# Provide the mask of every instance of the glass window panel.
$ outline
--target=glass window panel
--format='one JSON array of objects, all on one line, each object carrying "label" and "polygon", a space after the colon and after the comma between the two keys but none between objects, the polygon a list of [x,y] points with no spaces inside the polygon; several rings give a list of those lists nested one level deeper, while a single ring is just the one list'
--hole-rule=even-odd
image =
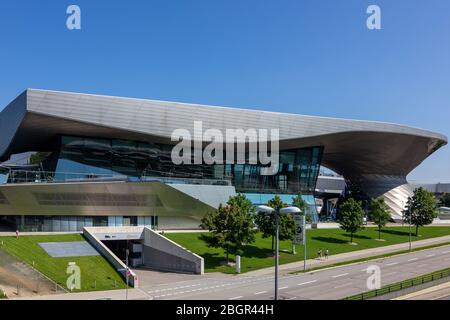
[{"label": "glass window panel", "polygon": [[69,221],[68,217],[62,216],[60,220],[61,222],[60,231],[63,232],[69,232]]}]

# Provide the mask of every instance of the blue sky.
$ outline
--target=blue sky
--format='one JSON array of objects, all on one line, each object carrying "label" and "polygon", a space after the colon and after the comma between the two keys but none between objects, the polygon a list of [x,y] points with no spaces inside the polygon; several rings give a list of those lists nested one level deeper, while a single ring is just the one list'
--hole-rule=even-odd
[{"label": "blue sky", "polygon": [[[393,122],[429,129],[450,136],[450,0],[371,0],[327,0],[281,0],[275,1],[247,0],[136,0],[127,1],[45,0],[39,1],[9,0],[0,4],[0,109],[27,87],[146,98],[261,109],[302,114]],[[450,182],[450,147],[445,147],[429,158],[409,176],[410,180]],[[71,4],[80,5],[82,12],[82,31],[69,31],[66,27],[66,8]],[[366,28],[366,9],[370,3],[380,5],[382,12],[382,30],[371,31]]]}]

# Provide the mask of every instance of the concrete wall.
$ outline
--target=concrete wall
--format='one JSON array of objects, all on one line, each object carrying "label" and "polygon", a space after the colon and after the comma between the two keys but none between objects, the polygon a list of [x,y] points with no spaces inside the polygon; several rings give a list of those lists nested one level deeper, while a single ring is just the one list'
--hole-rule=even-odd
[{"label": "concrete wall", "polygon": [[[101,242],[95,235],[96,231],[105,232],[107,228],[99,228],[93,227],[91,228],[84,228],[83,233],[86,238],[90,243],[90,244],[96,248],[99,253],[109,261],[124,278],[126,278],[126,265],[119,259],[117,257],[114,253]],[[137,275],[132,271],[128,279],[130,285],[136,288],[138,287]]]},{"label": "concrete wall", "polygon": [[191,252],[174,242],[146,227],[144,229],[144,265],[154,269],[167,271],[182,272],[200,274],[204,274],[204,259],[201,257]]},{"label": "concrete wall", "polygon": [[188,217],[174,216],[170,217],[162,216],[158,216],[158,230],[194,230],[201,229],[200,226],[201,221],[197,218],[192,217]]},{"label": "concrete wall", "polygon": [[[158,270],[199,274],[204,274],[204,259],[147,227],[85,227],[83,231],[85,236],[92,245],[125,277],[126,266],[115,254],[102,243],[102,241],[115,240],[135,240],[143,243],[143,262],[146,267]],[[133,272],[129,279],[131,285],[137,288],[137,277]]]}]

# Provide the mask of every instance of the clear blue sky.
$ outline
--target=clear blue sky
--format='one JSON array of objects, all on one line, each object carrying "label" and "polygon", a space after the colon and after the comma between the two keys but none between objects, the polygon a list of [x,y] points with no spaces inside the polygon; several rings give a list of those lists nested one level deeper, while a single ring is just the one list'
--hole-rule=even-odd
[{"label": "clear blue sky", "polygon": [[[262,1],[258,0],[137,0],[131,1],[43,0],[39,1],[9,0],[0,4],[0,109],[27,87],[189,102],[217,105],[254,108],[303,114],[394,122],[433,130],[450,136],[450,0],[347,0],[343,1],[297,0]],[[450,182],[450,147],[444,147],[428,159],[408,177],[412,180]],[[71,4],[80,5],[82,12],[82,31],[66,30],[66,7]],[[366,9],[369,4],[378,4],[382,11],[382,31],[371,31],[366,28]]]}]

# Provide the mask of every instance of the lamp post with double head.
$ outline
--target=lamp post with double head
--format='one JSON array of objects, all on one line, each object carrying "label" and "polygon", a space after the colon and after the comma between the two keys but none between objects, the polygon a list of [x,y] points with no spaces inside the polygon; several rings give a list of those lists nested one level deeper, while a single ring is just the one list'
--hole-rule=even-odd
[{"label": "lamp post with double head", "polygon": [[290,214],[301,213],[301,210],[297,207],[288,207],[277,210],[268,206],[263,205],[257,207],[257,211],[262,212],[268,214],[274,214],[276,227],[275,236],[276,243],[275,248],[276,246],[275,259],[275,285],[274,300],[278,300],[278,277],[279,255],[279,218],[280,214]]}]

